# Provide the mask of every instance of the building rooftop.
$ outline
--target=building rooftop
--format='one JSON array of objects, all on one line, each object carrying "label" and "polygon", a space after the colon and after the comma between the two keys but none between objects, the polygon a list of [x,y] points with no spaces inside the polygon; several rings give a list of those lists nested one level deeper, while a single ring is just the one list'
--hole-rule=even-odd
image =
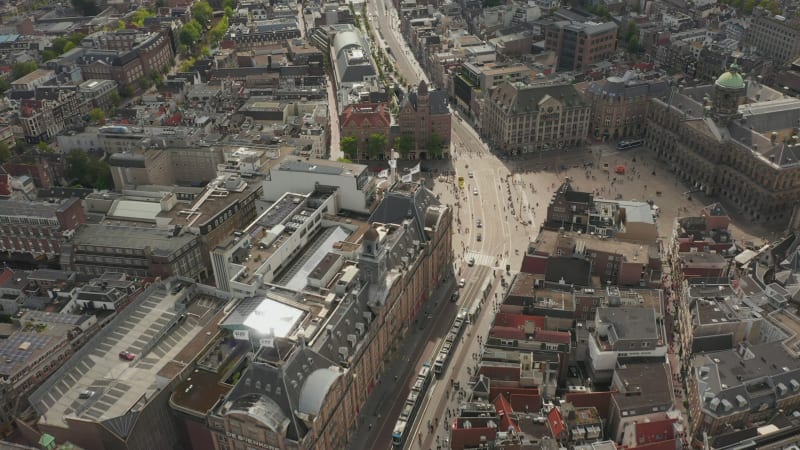
[{"label": "building rooftop", "polygon": [[610,325],[609,335],[611,339],[611,331],[613,330],[616,340],[635,340],[656,339],[661,338],[656,321],[656,314],[654,309],[634,307],[598,307],[597,312],[598,328],[601,323]]},{"label": "building rooftop", "polygon": [[85,224],[77,228],[72,238],[72,242],[77,246],[88,246],[139,249],[150,248],[153,254],[170,254],[196,239],[195,235],[187,234],[173,236],[171,231],[148,228],[125,226],[116,226],[97,224]]},{"label": "building rooftop", "polygon": [[20,78],[13,81],[12,84],[24,84],[29,83],[43,77],[53,77],[55,73],[51,70],[41,69],[37,69],[25,75]]},{"label": "building rooftop", "polygon": [[[179,358],[189,358],[177,361],[182,368],[211,340],[213,333],[201,333],[210,324],[216,327],[217,314],[224,305],[223,300],[200,293],[189,283],[180,290],[171,289],[165,281],[153,285],[140,295],[108,325],[91,339],[68,361],[30,396],[31,403],[40,414],[42,423],[66,427],[65,417],[105,423],[116,434],[124,438],[132,428],[137,412],[177,374],[172,362]],[[123,351],[130,351],[136,356],[133,361],[122,360],[118,355]],[[91,392],[88,399],[80,398],[86,391]],[[192,354],[183,353],[187,347],[191,347]]]},{"label": "building rooftop", "polygon": [[693,374],[697,379],[698,393],[702,407],[708,412],[719,415],[726,415],[763,406],[765,398],[777,397],[778,400],[800,392],[800,360],[789,354],[781,342],[772,342],[758,345],[739,344],[738,348],[695,355],[692,360]]},{"label": "building rooftop", "polygon": [[579,242],[583,242],[587,251],[603,252],[623,256],[626,262],[635,262],[639,261],[646,265],[649,259],[649,246],[637,243],[622,241],[610,238],[582,233],[563,231],[558,231],[542,229],[533,245],[537,252],[542,252],[552,256],[557,255],[560,248],[563,254],[565,250],[570,252],[575,250]]},{"label": "building rooftop", "polygon": [[27,311],[19,319],[21,326],[14,326],[14,332],[6,338],[0,341],[0,377],[6,379],[13,376],[27,367],[33,361],[43,356],[50,350],[56,342],[63,341],[71,338],[70,333],[79,328],[81,324],[89,320],[89,316],[56,313],[37,311]]},{"label": "building rooftop", "polygon": [[48,203],[39,203],[24,201],[4,200],[0,202],[0,216],[17,217],[55,218],[55,213],[59,205]]},{"label": "building rooftop", "polygon": [[306,160],[294,160],[286,159],[278,166],[278,170],[285,171],[309,173],[316,173],[328,175],[350,175],[357,176],[367,169],[366,165],[314,159]]},{"label": "building rooftop", "polygon": [[613,382],[618,392],[612,392],[612,398],[619,406],[621,410],[626,411],[634,410],[635,414],[628,415],[648,414],[654,412],[654,409],[668,405],[672,406],[673,400],[671,369],[667,363],[661,364],[628,364],[615,370]]}]

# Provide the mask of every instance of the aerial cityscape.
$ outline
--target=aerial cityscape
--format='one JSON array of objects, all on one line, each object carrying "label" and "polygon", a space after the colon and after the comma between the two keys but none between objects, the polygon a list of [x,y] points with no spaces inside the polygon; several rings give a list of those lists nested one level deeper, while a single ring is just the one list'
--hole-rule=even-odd
[{"label": "aerial cityscape", "polygon": [[792,0],[152,0],[14,1],[0,7],[0,450],[729,450],[800,449],[800,2]]}]

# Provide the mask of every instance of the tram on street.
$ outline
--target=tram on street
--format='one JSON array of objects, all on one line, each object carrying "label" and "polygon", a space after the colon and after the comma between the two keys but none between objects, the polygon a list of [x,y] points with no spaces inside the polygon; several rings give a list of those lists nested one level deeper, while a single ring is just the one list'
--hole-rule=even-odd
[{"label": "tram on street", "polygon": [[426,362],[420,370],[411,388],[411,390],[404,404],[399,417],[393,430],[392,437],[392,443],[394,448],[402,448],[404,442],[413,428],[413,424],[419,409],[424,400],[428,388],[431,382],[432,376],[432,372],[430,363]]},{"label": "tram on street", "polygon": [[466,310],[462,309],[457,315],[438,352],[433,365],[433,370],[437,378],[442,377],[457,346],[463,332],[467,314]]}]

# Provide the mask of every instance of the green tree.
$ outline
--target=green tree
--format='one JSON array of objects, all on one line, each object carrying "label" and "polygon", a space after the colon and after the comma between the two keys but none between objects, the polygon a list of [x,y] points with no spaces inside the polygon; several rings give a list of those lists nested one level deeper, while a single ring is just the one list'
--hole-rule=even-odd
[{"label": "green tree", "polygon": [[636,22],[633,20],[629,20],[629,21],[625,30],[623,40],[628,41],[634,36],[638,36],[638,32]]},{"label": "green tree", "polygon": [[111,105],[115,108],[119,106],[121,100],[119,92],[115,91],[111,91],[113,92],[110,95],[110,99]]},{"label": "green tree", "polygon": [[13,155],[13,153],[12,149],[8,147],[9,146],[4,143],[0,143],[0,163],[4,163],[10,160]]},{"label": "green tree", "polygon": [[210,42],[215,45],[222,39],[227,31],[228,27],[228,17],[224,16],[212,29],[209,34]]},{"label": "green tree", "polygon": [[77,47],[77,46],[78,45],[71,41],[70,41],[66,43],[64,47],[63,53],[65,53]]},{"label": "green tree", "polygon": [[352,160],[349,159],[344,157],[339,157],[341,158],[337,158],[337,162],[346,163],[352,163]]},{"label": "green tree", "polygon": [[224,9],[224,15],[229,18],[233,17],[234,13],[234,9],[228,6],[227,5]]},{"label": "green tree", "polygon": [[54,150],[48,143],[44,141],[40,141],[37,145],[37,149],[40,151],[44,153],[52,153],[55,151]]},{"label": "green tree", "polygon": [[412,136],[406,135],[402,135],[395,138],[395,148],[400,154],[402,159],[406,159],[411,151],[414,149],[414,140]]},{"label": "green tree", "polygon": [[6,80],[4,79],[0,79],[0,94],[5,93],[10,87],[10,83]]},{"label": "green tree", "polygon": [[638,53],[640,50],[639,44],[639,40],[638,36],[632,36],[628,41],[627,43],[629,52],[634,53]]},{"label": "green tree", "polygon": [[347,136],[340,139],[340,146],[341,150],[349,159],[354,160],[358,159],[358,139],[354,136]]},{"label": "green tree", "polygon": [[24,62],[19,62],[15,63],[12,67],[12,75],[14,80],[18,79],[38,69],[38,64],[34,61],[28,61]]},{"label": "green tree", "polygon": [[71,152],[67,158],[68,168],[68,173],[74,184],[89,188],[104,189],[110,189],[113,185],[113,181],[108,164],[104,161],[94,158],[90,158],[84,150],[76,149]]},{"label": "green tree", "polygon": [[237,5],[237,4],[236,0],[223,0],[222,5],[223,9],[228,8],[235,9]]},{"label": "green tree", "polygon": [[102,109],[98,108],[93,108],[93,109],[89,111],[89,116],[92,122],[99,123],[104,123],[106,118],[105,113]]},{"label": "green tree", "polygon": [[372,133],[369,137],[367,145],[367,152],[370,158],[376,158],[384,152],[386,148],[387,144],[387,139],[385,135],[378,133]]},{"label": "green tree", "polygon": [[70,152],[67,158],[68,172],[70,178],[80,181],[87,173],[89,165],[89,158],[85,151],[80,149],[77,149]]},{"label": "green tree", "polygon": [[42,60],[43,61],[48,61],[54,59],[59,56],[54,50],[50,49],[46,49],[41,52]]},{"label": "green tree", "polygon": [[192,18],[197,21],[205,27],[209,25],[213,16],[213,10],[207,1],[202,0],[192,5]]},{"label": "green tree", "polygon": [[433,157],[437,157],[441,156],[443,148],[443,141],[441,137],[437,133],[433,133],[427,143],[426,149],[429,153],[429,156]]},{"label": "green tree", "polygon": [[182,28],[179,35],[179,39],[180,43],[188,48],[192,48],[199,42],[202,35],[202,28],[199,22],[195,20],[192,20],[185,24]]},{"label": "green tree", "polygon": [[144,20],[155,15],[154,13],[146,9],[141,8],[136,10],[131,18],[131,24],[135,26],[140,28],[144,26]]}]

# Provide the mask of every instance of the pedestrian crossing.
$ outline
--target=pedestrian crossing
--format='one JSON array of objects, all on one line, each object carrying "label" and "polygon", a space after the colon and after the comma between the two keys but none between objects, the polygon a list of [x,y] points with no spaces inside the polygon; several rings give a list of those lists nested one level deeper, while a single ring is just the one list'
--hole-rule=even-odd
[{"label": "pedestrian crossing", "polygon": [[506,263],[506,258],[503,258],[499,261],[497,261],[496,255],[489,255],[476,252],[471,252],[467,251],[464,258],[467,263],[473,258],[475,259],[475,265],[481,265],[491,267],[496,267],[495,262],[499,262],[500,263],[499,267],[504,267]]}]

